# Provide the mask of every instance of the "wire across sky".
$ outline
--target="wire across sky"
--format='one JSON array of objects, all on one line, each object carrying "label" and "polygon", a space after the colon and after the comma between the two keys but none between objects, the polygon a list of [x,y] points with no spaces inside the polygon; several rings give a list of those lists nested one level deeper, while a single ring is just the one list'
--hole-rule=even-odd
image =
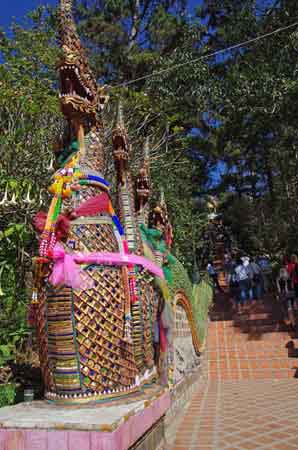
[{"label": "wire across sky", "polygon": [[124,87],[137,83],[137,82],[152,78],[159,75],[172,71],[178,68],[184,67],[198,62],[207,59],[209,59],[215,56],[226,53],[235,49],[247,46],[258,41],[263,40],[271,36],[282,32],[295,27],[298,26],[298,21],[287,26],[279,28],[270,32],[264,34],[233,45],[216,51],[205,54],[186,62],[176,64],[164,69],[159,70],[132,80],[127,81],[116,85],[110,85],[106,87],[113,89]]}]

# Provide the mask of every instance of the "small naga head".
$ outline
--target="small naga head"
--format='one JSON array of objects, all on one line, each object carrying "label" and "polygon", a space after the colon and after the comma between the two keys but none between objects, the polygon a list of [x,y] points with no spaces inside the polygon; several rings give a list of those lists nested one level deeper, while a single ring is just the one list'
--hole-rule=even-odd
[{"label": "small naga head", "polygon": [[144,160],[142,165],[139,171],[136,181],[137,203],[137,211],[139,211],[148,203],[150,192],[150,178],[149,155],[149,139],[147,138],[145,143],[144,150]]},{"label": "small naga head", "polygon": [[164,196],[164,192],[162,190],[161,194],[161,198],[159,202],[153,210],[152,217],[152,223],[153,227],[160,231],[166,243],[168,248],[171,248],[173,241],[173,228],[169,218],[167,207]]},{"label": "small naga head", "polygon": [[112,133],[113,151],[114,160],[117,172],[117,176],[118,180],[122,183],[124,182],[124,173],[128,166],[129,159],[131,151],[131,146],[129,142],[128,135],[124,123],[122,103],[118,103],[118,108],[117,121],[116,126]]},{"label": "small naga head", "polygon": [[59,73],[60,83],[60,99],[62,112],[69,120],[74,119],[78,119],[92,125],[96,123],[99,113],[107,101],[107,97],[104,92],[104,87],[99,88],[90,68],[79,38],[72,13],[72,0],[61,0],[60,15],[60,27],[59,27],[61,47],[63,52],[57,68]]},{"label": "small naga head", "polygon": [[144,199],[144,201],[147,201],[149,196],[150,190],[150,180],[148,172],[147,167],[143,166],[139,171],[139,173],[136,182],[136,187],[137,193],[139,197]]},{"label": "small naga head", "polygon": [[162,205],[158,204],[154,207],[152,214],[152,224],[154,227],[155,228],[164,233],[167,222],[167,215]]}]

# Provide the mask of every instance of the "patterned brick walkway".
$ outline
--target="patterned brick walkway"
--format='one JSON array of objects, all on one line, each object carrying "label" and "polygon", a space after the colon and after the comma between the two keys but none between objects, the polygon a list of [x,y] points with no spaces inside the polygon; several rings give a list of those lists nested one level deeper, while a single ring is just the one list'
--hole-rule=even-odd
[{"label": "patterned brick walkway", "polygon": [[[288,357],[292,350],[286,347],[291,346],[291,341],[295,346],[295,340],[292,340],[288,332],[278,330],[286,327],[282,324],[278,323],[274,325],[262,325],[262,322],[269,319],[260,319],[261,313],[248,316],[242,316],[241,323],[238,318],[234,321],[227,321],[211,322],[209,328],[209,336],[207,349],[208,353],[208,372],[210,381],[245,380],[293,378],[295,376],[298,365],[298,360]],[[248,322],[253,322],[248,333],[242,331],[241,324],[243,328],[248,326]],[[267,328],[270,330],[275,327],[277,331],[261,332],[260,329]],[[251,316],[259,318],[253,320]],[[256,322],[261,322],[258,326]]]},{"label": "patterned brick walkway", "polygon": [[210,382],[203,392],[198,392],[194,397],[188,411],[181,424],[173,450],[263,450],[297,450],[298,446],[297,428],[298,410],[298,384],[296,379],[283,379],[281,380],[252,380],[216,382]]},{"label": "patterned brick walkway", "polygon": [[232,313],[228,296],[217,297],[217,302],[211,316],[207,346],[208,358],[208,382],[194,396],[177,432],[175,444],[171,450],[266,450],[298,450],[297,426],[298,422],[298,381],[295,377],[298,369],[298,341],[295,336],[290,334],[282,319],[282,313],[279,305],[274,298],[268,298],[264,304],[258,305],[248,313],[240,316]]}]

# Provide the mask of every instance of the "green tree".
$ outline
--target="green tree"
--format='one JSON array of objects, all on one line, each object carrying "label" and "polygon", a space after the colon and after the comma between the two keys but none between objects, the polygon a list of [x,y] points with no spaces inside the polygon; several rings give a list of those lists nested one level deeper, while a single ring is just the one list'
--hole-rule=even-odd
[{"label": "green tree", "polygon": [[3,345],[17,332],[21,334],[25,327],[26,305],[29,298],[26,289],[26,273],[30,268],[35,240],[30,226],[32,215],[47,202],[46,188],[51,174],[49,168],[53,139],[57,133],[62,122],[57,102],[55,64],[58,54],[53,26],[56,17],[40,7],[28,17],[24,26],[12,24],[12,36],[1,35],[0,50],[3,62],[0,66],[0,82],[1,88],[0,109],[0,149],[1,153],[0,164],[0,286],[1,322],[0,341]]},{"label": "green tree", "polygon": [[[214,59],[211,65],[212,84],[217,87],[210,92],[210,115],[216,125],[210,126],[206,138],[211,143],[213,156],[225,163],[227,170],[218,188],[218,192],[229,190],[236,192],[234,208],[234,221],[241,223],[235,211],[239,197],[243,199],[248,194],[252,207],[250,211],[250,225],[242,223],[242,226],[253,229],[254,241],[249,247],[255,251],[264,249],[273,254],[278,254],[295,246],[297,236],[295,223],[297,215],[297,128],[294,122],[295,112],[297,108],[297,82],[296,71],[297,49],[297,30],[292,28],[229,52],[223,57]],[[198,13],[207,23],[207,32],[205,38],[211,50],[216,50],[267,33],[295,22],[298,12],[298,8],[294,1],[272,2],[250,0],[234,1],[217,0],[213,1],[206,0]],[[248,238],[246,233],[240,245],[247,246]]]},{"label": "green tree", "polygon": [[[134,150],[132,166],[136,171],[142,159],[142,150],[145,139],[149,135],[152,149],[151,156],[153,187],[157,195],[160,188],[164,188],[175,231],[175,251],[190,267],[193,262],[194,250],[200,242],[200,231],[202,224],[206,222],[206,214],[198,213],[193,206],[193,195],[202,189],[206,181],[206,170],[208,166],[208,154],[201,152],[200,147],[204,145],[202,136],[193,134],[193,129],[201,126],[200,119],[207,106],[209,66],[205,63],[189,64],[191,60],[203,54],[205,48],[201,41],[202,32],[205,28],[199,20],[188,13],[188,2],[181,0],[175,1],[161,0],[157,2],[152,0],[139,0],[115,2],[91,1],[76,1],[76,18],[81,36],[89,50],[89,57],[98,78],[110,85],[110,104],[105,113],[106,135],[105,148],[110,147],[110,129],[116,114],[116,105],[119,98],[124,101],[125,111],[125,119]],[[113,170],[112,155],[107,175],[111,177]],[[158,75],[150,76],[157,71]],[[139,78],[138,82],[130,82]],[[177,65],[176,69],[168,70]],[[194,152],[196,157],[190,157]]]}]

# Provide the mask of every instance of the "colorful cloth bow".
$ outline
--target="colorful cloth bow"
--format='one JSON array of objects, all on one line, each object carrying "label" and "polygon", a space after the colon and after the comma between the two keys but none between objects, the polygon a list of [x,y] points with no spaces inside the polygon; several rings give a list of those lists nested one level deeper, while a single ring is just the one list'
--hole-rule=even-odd
[{"label": "colorful cloth bow", "polygon": [[153,274],[164,280],[164,274],[162,268],[148,259],[144,257],[132,254],[126,254],[106,252],[92,253],[87,254],[79,253],[74,253],[72,254],[66,253],[64,248],[61,244],[57,243],[53,249],[52,258],[54,262],[54,265],[52,273],[49,279],[52,285],[57,286],[63,284],[74,289],[88,289],[92,287],[92,281],[80,267],[80,264],[114,265],[139,265],[143,267]]}]

